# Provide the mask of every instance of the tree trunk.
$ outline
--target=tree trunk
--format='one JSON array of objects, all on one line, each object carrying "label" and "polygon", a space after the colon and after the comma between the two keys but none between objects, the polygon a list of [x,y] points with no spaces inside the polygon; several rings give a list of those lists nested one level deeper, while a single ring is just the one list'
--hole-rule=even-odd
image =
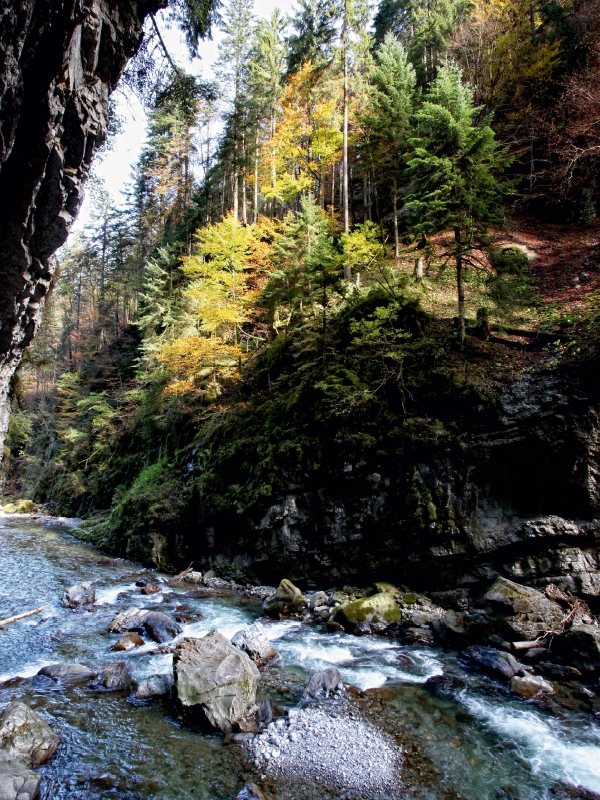
[{"label": "tree trunk", "polygon": [[254,181],[254,223],[257,223],[259,212],[259,193],[258,189],[259,181],[259,140],[257,132],[255,147],[255,158]]},{"label": "tree trunk", "polygon": [[456,271],[457,283],[458,305],[458,321],[459,343],[464,343],[466,334],[465,323],[465,299],[463,277],[463,263],[461,247],[461,232],[460,228],[455,228],[456,256]]},{"label": "tree trunk", "polygon": [[419,257],[415,259],[415,263],[414,274],[417,281],[421,281],[423,277],[423,257]]},{"label": "tree trunk", "polygon": [[[344,7],[343,34],[344,83],[343,92],[343,216],[344,232],[349,234],[349,179],[348,156],[349,89],[348,66],[348,19],[347,0],[345,0]],[[352,274],[351,267],[346,265],[344,268],[344,278],[348,280],[352,280]]]},{"label": "tree trunk", "polygon": [[393,193],[392,201],[393,211],[393,222],[394,238],[395,258],[399,258],[399,233],[398,228],[397,205],[397,188],[396,181],[394,178],[392,191]]}]

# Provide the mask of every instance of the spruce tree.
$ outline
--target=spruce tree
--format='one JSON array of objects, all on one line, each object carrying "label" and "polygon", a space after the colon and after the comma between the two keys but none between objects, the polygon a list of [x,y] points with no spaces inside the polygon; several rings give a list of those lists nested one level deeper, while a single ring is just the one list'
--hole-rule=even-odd
[{"label": "spruce tree", "polygon": [[391,189],[394,232],[395,256],[399,256],[399,242],[397,208],[397,194],[404,170],[410,132],[411,117],[414,109],[416,79],[415,70],[409,62],[404,46],[389,32],[376,53],[376,63],[371,73],[371,86],[368,109],[362,120],[366,138],[365,149],[383,180]]},{"label": "spruce tree", "polygon": [[488,117],[481,118],[481,109],[474,106],[472,88],[463,84],[460,70],[452,64],[440,68],[423,104],[413,119],[419,135],[411,140],[413,152],[407,168],[412,180],[412,190],[405,203],[412,232],[426,235],[452,231],[453,237],[447,252],[455,262],[457,287],[459,340],[463,343],[465,336],[464,268],[480,266],[473,256],[473,249],[487,244],[489,226],[500,226],[504,220],[503,198],[511,191],[511,185],[500,177],[510,160],[498,145]]}]

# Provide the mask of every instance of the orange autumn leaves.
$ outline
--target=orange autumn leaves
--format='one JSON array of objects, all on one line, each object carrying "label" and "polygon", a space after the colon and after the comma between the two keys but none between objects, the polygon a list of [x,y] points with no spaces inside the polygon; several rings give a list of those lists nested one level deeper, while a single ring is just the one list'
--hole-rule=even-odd
[{"label": "orange autumn leaves", "polygon": [[158,354],[158,360],[168,379],[167,394],[182,395],[191,392],[214,396],[220,394],[220,385],[224,379],[237,377],[244,362],[249,356],[248,342],[252,335],[245,330],[254,319],[258,297],[271,268],[269,241],[272,237],[274,224],[271,220],[261,217],[256,225],[244,226],[230,213],[220,222],[202,229],[197,235],[198,244],[194,254],[184,260],[181,269],[189,281],[184,292],[189,312],[195,320],[195,334],[177,338],[162,345]]}]

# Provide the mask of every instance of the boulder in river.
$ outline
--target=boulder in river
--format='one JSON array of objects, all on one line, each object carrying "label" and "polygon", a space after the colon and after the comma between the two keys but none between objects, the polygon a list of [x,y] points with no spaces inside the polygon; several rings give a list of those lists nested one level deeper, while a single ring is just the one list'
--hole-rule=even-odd
[{"label": "boulder in river", "polygon": [[263,605],[263,610],[267,615],[275,618],[289,616],[297,614],[303,611],[307,606],[308,602],[306,598],[299,589],[289,579],[283,579],[280,583],[274,595],[272,595],[266,598]]},{"label": "boulder in river", "polygon": [[128,691],[132,688],[133,682],[128,666],[123,662],[117,662],[107,666],[100,675],[95,685],[98,689],[106,691]]},{"label": "boulder in river", "polygon": [[512,654],[489,647],[477,645],[473,645],[466,650],[464,654],[467,659],[476,664],[485,671],[498,678],[509,680],[518,674],[525,674],[524,668]]},{"label": "boulder in river", "polygon": [[145,585],[141,588],[141,593],[145,595],[150,595],[159,593],[161,591],[161,587],[155,583],[150,582]]},{"label": "boulder in river", "polygon": [[57,663],[43,667],[37,674],[61,683],[73,683],[89,681],[96,677],[96,673],[86,666],[78,663]]},{"label": "boulder in river", "polygon": [[130,631],[129,633],[123,634],[115,644],[111,648],[112,651],[120,652],[127,651],[134,649],[145,644],[144,640],[137,634]]},{"label": "boulder in river", "polygon": [[504,619],[504,634],[512,641],[532,641],[548,632],[561,633],[565,613],[560,605],[531,587],[521,585],[500,576],[483,598],[488,602],[492,604],[506,615]]},{"label": "boulder in river", "polygon": [[341,680],[341,675],[338,669],[334,667],[329,667],[323,671],[317,672],[312,675],[301,699],[305,702],[318,701],[326,699],[340,686]]},{"label": "boulder in river", "polygon": [[527,698],[532,697],[540,693],[551,695],[555,694],[554,687],[550,683],[540,676],[536,675],[526,675],[520,676],[516,675],[511,678],[511,692]]},{"label": "boulder in river", "polygon": [[0,717],[0,748],[10,756],[16,758],[30,768],[37,767],[47,762],[56,752],[61,739],[38,713],[22,702],[13,701],[5,708]]},{"label": "boulder in river", "polygon": [[170,693],[173,681],[170,676],[162,674],[155,674],[144,680],[139,684],[135,695],[137,699],[147,699],[164,696]]},{"label": "boulder in river", "polygon": [[355,600],[344,605],[339,613],[350,628],[354,627],[361,623],[384,623],[389,624],[401,622],[401,613],[393,594],[382,592],[371,596]]},{"label": "boulder in river", "polygon": [[590,668],[600,667],[600,627],[589,624],[578,624],[571,627],[564,636],[556,640],[556,649],[570,661],[585,669]]},{"label": "boulder in river", "polygon": [[144,629],[144,619],[152,612],[144,609],[141,610],[135,607],[131,607],[124,612],[117,613],[108,627],[108,632],[113,633],[120,633],[130,631],[134,631],[140,634]]},{"label": "boulder in river", "polygon": [[191,571],[185,575],[183,579],[185,583],[196,585],[201,584],[203,580],[203,576],[201,572],[197,571]]},{"label": "boulder in river", "polygon": [[196,707],[203,712],[209,724],[227,733],[244,719],[255,702],[259,673],[258,668],[247,654],[233,646],[230,641],[214,629],[203,638],[184,638],[179,642],[175,651],[173,664],[178,699],[182,706],[188,708]]},{"label": "boulder in river", "polygon": [[329,600],[328,596],[325,592],[321,591],[317,591],[310,595],[308,599],[308,606],[310,610],[314,611],[316,608],[328,605]]},{"label": "boulder in river", "polygon": [[63,594],[61,600],[61,604],[67,608],[74,608],[87,605],[94,603],[96,598],[94,590],[90,583],[85,582],[78,585],[73,586],[67,589]]},{"label": "boulder in river", "polygon": [[234,800],[266,800],[266,796],[261,790],[255,783],[247,783],[243,788],[238,794]]},{"label": "boulder in river", "polygon": [[39,789],[42,775],[29,769],[25,765],[5,751],[0,750],[0,800],[35,800],[39,795]]},{"label": "boulder in river", "polygon": [[182,630],[178,624],[167,615],[161,612],[152,611],[144,618],[144,627],[147,634],[155,641],[159,643],[163,643],[168,642],[175,638]]},{"label": "boulder in river", "polygon": [[264,627],[258,621],[252,625],[235,634],[231,641],[234,646],[243,651],[252,659],[257,666],[262,666],[270,660],[277,656],[277,652],[266,635]]}]

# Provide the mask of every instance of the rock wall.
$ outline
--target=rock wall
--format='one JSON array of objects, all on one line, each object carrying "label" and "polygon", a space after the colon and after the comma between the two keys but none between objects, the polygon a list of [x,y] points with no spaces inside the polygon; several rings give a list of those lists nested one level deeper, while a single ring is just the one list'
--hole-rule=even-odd
[{"label": "rock wall", "polygon": [[203,528],[172,539],[173,546],[185,541],[185,558],[198,558],[224,571],[227,564],[271,582],[285,576],[295,580],[364,585],[367,580],[390,580],[423,591],[486,586],[499,574],[539,587],[553,582],[576,593],[600,600],[600,379],[600,365],[595,361],[558,369],[543,369],[519,377],[505,391],[498,415],[483,427],[472,425],[467,415],[454,434],[437,443],[407,447],[401,458],[383,454],[376,462],[365,463],[361,449],[332,448],[326,467],[313,478],[292,474],[288,490],[274,500],[264,502],[251,519],[222,515]]},{"label": "rock wall", "polygon": [[83,186],[95,154],[106,139],[109,98],[126,64],[141,44],[143,17],[166,4],[166,0],[21,0],[0,0],[0,459],[8,425],[10,383],[24,351],[39,327],[43,305],[57,273],[53,254],[64,243],[83,199]]}]

